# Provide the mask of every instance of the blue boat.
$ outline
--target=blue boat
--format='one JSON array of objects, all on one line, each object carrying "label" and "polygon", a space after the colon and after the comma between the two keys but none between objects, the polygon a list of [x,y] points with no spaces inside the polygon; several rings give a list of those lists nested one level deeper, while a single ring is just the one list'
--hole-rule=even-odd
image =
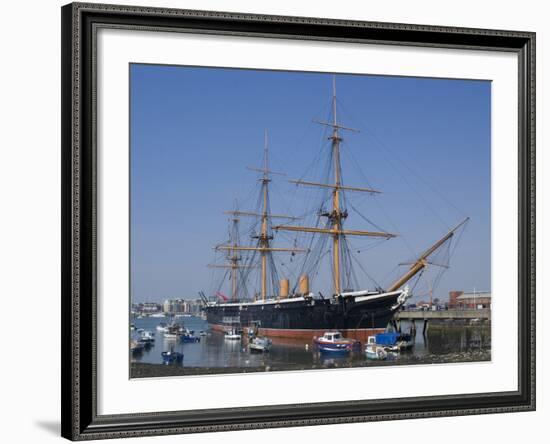
[{"label": "blue boat", "polygon": [[400,334],[395,332],[388,332],[384,333],[380,333],[375,335],[376,343],[377,345],[386,346],[392,346],[397,344]]},{"label": "blue boat", "polygon": [[200,337],[194,335],[194,331],[186,328],[182,328],[179,334],[180,343],[181,342],[186,343],[195,343],[200,342]]},{"label": "blue boat", "polygon": [[170,351],[165,351],[161,353],[163,361],[163,364],[169,365],[172,364],[181,364],[183,361],[183,357],[184,357],[183,353],[178,352],[173,350],[173,346]]},{"label": "blue boat", "polygon": [[325,332],[323,336],[313,339],[317,347],[320,353],[346,354],[354,350],[360,348],[360,342],[352,339],[344,338],[340,332],[336,331]]},{"label": "blue boat", "polygon": [[195,343],[200,342],[200,337],[194,336],[190,334],[184,334],[180,336],[180,342],[187,343]]}]

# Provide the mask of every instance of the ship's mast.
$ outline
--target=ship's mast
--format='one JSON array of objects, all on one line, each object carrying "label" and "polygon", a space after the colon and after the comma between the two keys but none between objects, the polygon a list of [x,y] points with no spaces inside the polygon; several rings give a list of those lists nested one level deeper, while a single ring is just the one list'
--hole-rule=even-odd
[{"label": "ship's mast", "polygon": [[268,263],[267,265],[268,254],[272,252],[293,252],[295,253],[306,252],[307,250],[295,248],[275,248],[271,246],[271,241],[274,237],[269,232],[269,220],[276,218],[281,219],[296,220],[297,218],[289,216],[271,214],[269,210],[269,196],[268,189],[272,174],[283,174],[269,170],[268,157],[268,142],[267,131],[265,131],[264,138],[264,156],[263,167],[259,169],[250,167],[248,169],[262,173],[260,180],[261,184],[262,204],[261,213],[241,211],[236,210],[228,213],[238,216],[245,216],[260,217],[261,225],[260,234],[252,237],[258,240],[257,246],[241,246],[237,245],[225,246],[217,246],[217,250],[250,251],[256,251],[260,252],[261,262],[261,297],[264,302],[267,298],[267,283]]},{"label": "ship's mast", "polygon": [[340,208],[340,193],[339,186],[341,185],[340,154],[340,139],[338,131],[336,103],[336,88],[335,77],[333,77],[333,95],[332,99],[333,111],[333,131],[330,138],[332,142],[332,153],[334,165],[334,179],[333,202],[333,209],[332,214],[328,217],[331,219],[334,232],[333,237],[333,267],[334,293],[339,294],[341,290],[340,267],[340,233],[342,226],[342,221],[345,217]]},{"label": "ship's mast", "polygon": [[262,194],[263,198],[262,202],[261,233],[259,237],[259,246],[263,249],[260,251],[261,257],[261,292],[262,300],[265,301],[267,294],[267,254],[269,247],[269,242],[273,237],[268,235],[268,185],[270,181],[268,165],[268,148],[267,129],[264,134],[264,164],[263,173],[261,181],[262,185]]},{"label": "ship's mast", "polygon": [[[232,292],[232,300],[235,301],[237,300],[237,281],[238,263],[241,259],[236,250],[233,251],[229,258],[231,265]],[[237,239],[238,227],[239,219],[236,217],[232,217],[232,228],[233,246],[237,246]]]},{"label": "ship's mast", "polygon": [[238,214],[238,207],[236,202],[235,206],[235,210],[229,213],[232,213],[229,245],[227,249],[227,264],[209,264],[208,268],[223,268],[230,269],[231,283],[231,297],[232,301],[236,301],[237,299],[239,289],[238,284],[238,274],[240,269],[251,268],[253,266],[240,264],[242,257],[238,254],[239,230],[238,226],[240,221]]},{"label": "ship's mast", "polygon": [[333,75],[332,113],[333,117],[331,122],[318,121],[317,123],[328,126],[332,128],[332,132],[330,136],[332,152],[334,175],[334,180],[333,184],[327,184],[297,180],[290,181],[299,185],[323,187],[333,189],[332,196],[332,211],[320,214],[326,217],[330,223],[331,228],[303,227],[298,226],[280,225],[273,228],[280,230],[307,232],[331,235],[333,239],[332,246],[333,289],[334,295],[341,294],[341,250],[340,245],[342,237],[350,235],[391,238],[396,236],[390,233],[359,230],[344,230],[343,223],[347,216],[347,212],[342,210],[341,201],[341,194],[343,190],[373,193],[379,193],[379,191],[367,188],[351,187],[343,186],[341,178],[340,145],[343,139],[340,134],[340,130],[345,130],[357,132],[357,130],[343,126],[338,123],[337,116],[336,78]]}]

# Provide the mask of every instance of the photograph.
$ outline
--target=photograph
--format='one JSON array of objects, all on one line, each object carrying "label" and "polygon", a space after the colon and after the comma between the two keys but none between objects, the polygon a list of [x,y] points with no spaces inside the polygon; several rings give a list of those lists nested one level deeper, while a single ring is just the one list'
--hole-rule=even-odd
[{"label": "photograph", "polygon": [[[537,285],[537,251],[536,176],[536,97],[540,18],[529,9],[477,5],[450,13],[430,5],[398,8],[375,4],[366,9],[357,4],[243,6],[240,1],[221,12],[204,0],[198,4],[148,5],[73,3],[61,7],[60,159],[60,206],[61,379],[61,436],[70,440],[136,438],[183,439],[180,435],[211,436],[256,436],[265,443],[316,437],[331,443],[344,431],[386,440],[389,426],[430,443],[444,436],[461,441],[472,433],[490,440],[535,427],[540,413],[509,415],[516,412],[534,412],[537,408]],[[36,196],[31,200],[33,216],[47,214]],[[51,173],[44,160],[35,167]],[[38,119],[46,130],[56,126]],[[32,352],[52,354],[47,347]],[[469,433],[448,434],[458,428]]]},{"label": "photograph", "polygon": [[292,71],[129,63],[129,295],[118,295],[128,299],[130,379],[257,372],[322,371],[360,367],[439,365],[491,361],[491,101],[491,79],[431,78],[332,72]]}]

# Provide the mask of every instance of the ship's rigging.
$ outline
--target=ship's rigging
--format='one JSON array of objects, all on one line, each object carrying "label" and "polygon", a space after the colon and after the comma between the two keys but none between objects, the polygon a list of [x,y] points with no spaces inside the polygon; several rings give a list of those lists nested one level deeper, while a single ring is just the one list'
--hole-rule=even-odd
[{"label": "ship's rigging", "polygon": [[[235,210],[225,212],[235,217],[251,217],[260,219],[260,232],[251,236],[256,241],[256,245],[239,245],[235,243],[228,245],[216,245],[216,250],[230,252],[235,255],[241,252],[246,252],[259,253],[260,257],[261,270],[260,281],[260,296],[262,301],[266,300],[268,296],[268,266],[276,274],[272,252],[279,252],[302,253],[307,251],[303,249],[297,248],[274,247],[270,244],[273,239],[272,225],[271,221],[274,219],[282,219],[295,220],[298,218],[288,215],[272,214],[270,209],[269,198],[269,185],[272,175],[281,174],[270,170],[268,160],[268,145],[267,132],[266,130],[264,141],[264,160],[262,168],[248,167],[249,170],[260,172],[261,176],[259,180],[261,184],[260,194],[261,198],[261,212],[243,211]],[[250,267],[246,265],[234,265],[233,268],[242,267]],[[277,284],[273,282],[272,288],[276,288]],[[234,293],[234,299],[236,299],[236,290]]]},{"label": "ship's rigging", "polygon": [[[230,218],[230,234],[228,242],[214,246],[217,252],[224,254],[224,263],[213,262],[209,267],[225,269],[224,279],[229,275],[232,301],[251,299],[264,301],[278,297],[281,283],[278,269],[284,268],[286,277],[292,273],[285,261],[277,261],[274,254],[281,253],[291,253],[291,259],[298,253],[304,253],[300,264],[294,263],[294,268],[300,272],[293,275],[293,287],[291,293],[295,294],[300,281],[299,276],[314,276],[319,273],[320,265],[328,256],[332,279],[331,295],[341,295],[362,287],[355,268],[358,268],[366,276],[377,291],[384,291],[382,285],[371,276],[359,257],[359,253],[380,243],[394,238],[398,235],[383,229],[361,213],[357,207],[348,199],[347,194],[377,195],[382,192],[369,186],[347,185],[344,180],[341,161],[341,148],[345,132],[358,132],[358,130],[345,126],[338,121],[337,110],[336,81],[334,76],[333,81],[330,119],[315,121],[329,130],[330,152],[325,177],[318,181],[302,178],[288,180],[298,188],[314,188],[321,191],[321,204],[317,207],[314,223],[308,225],[296,223],[302,218],[289,215],[272,213],[270,202],[270,184],[275,176],[285,175],[270,169],[267,130],[264,139],[264,154],[261,168],[247,167],[258,174],[260,186],[256,208],[240,210],[236,204],[235,209],[225,212]],[[451,252],[451,242],[456,232],[466,225],[468,218],[463,221],[423,252],[402,264],[408,267],[405,273],[392,281],[386,291],[396,291],[414,278],[418,278],[429,268],[438,268],[437,279],[441,278],[443,271],[447,268]],[[350,229],[344,226],[351,211],[373,229]],[[352,248],[350,238],[367,238],[376,242],[360,248]],[[239,233],[239,229],[242,219],[252,220],[243,237]],[[291,246],[284,246],[274,243],[275,235],[291,242]],[[255,283],[251,282],[251,273],[259,270],[258,279]],[[222,295],[224,301],[228,298],[220,292],[221,283],[215,295]],[[309,236],[288,238],[288,234]],[[247,289],[249,285],[254,288],[252,296]],[[433,259],[437,255],[445,257]]]},{"label": "ship's rigging", "polygon": [[320,124],[331,128],[332,132],[329,138],[331,142],[331,152],[333,167],[333,183],[322,183],[300,180],[294,180],[290,182],[300,185],[327,188],[332,190],[332,205],[330,211],[319,212],[319,216],[325,217],[327,222],[323,228],[285,225],[274,226],[275,230],[295,231],[328,235],[332,237],[332,258],[333,294],[340,294],[342,290],[342,257],[349,255],[346,240],[346,236],[364,236],[388,239],[395,237],[395,234],[380,231],[352,230],[344,229],[344,222],[348,216],[348,211],[342,204],[344,191],[374,193],[380,193],[377,190],[352,186],[347,186],[343,184],[340,156],[340,144],[342,140],[341,131],[359,131],[342,125],[337,121],[336,96],[336,84],[335,77],[333,77],[332,122],[319,121]]}]

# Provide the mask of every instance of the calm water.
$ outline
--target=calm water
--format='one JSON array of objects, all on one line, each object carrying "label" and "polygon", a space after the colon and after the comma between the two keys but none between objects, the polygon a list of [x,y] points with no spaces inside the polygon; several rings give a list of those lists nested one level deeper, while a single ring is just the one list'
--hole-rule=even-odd
[{"label": "calm water", "polygon": [[[209,331],[207,322],[197,317],[182,317],[175,320],[197,334],[202,330],[208,333],[197,343],[181,343],[178,339],[164,338],[162,332],[156,331],[156,326],[161,322],[168,322],[168,318],[145,318],[132,320],[136,327],[154,331],[156,342],[141,354],[131,357],[136,362],[162,364],[161,353],[171,348],[184,354],[183,367],[215,368],[246,368],[251,371],[288,370],[376,365],[457,362],[490,360],[490,325],[431,325],[425,338],[420,328],[416,331],[414,350],[391,355],[386,361],[371,361],[366,359],[364,353],[356,353],[343,357],[336,357],[319,354],[310,343],[305,342],[274,339],[273,346],[269,353],[260,354],[248,352],[246,337],[241,341],[226,340],[223,334]],[[408,332],[411,326],[403,321],[402,332]],[[132,331],[132,336],[138,335]]]}]

